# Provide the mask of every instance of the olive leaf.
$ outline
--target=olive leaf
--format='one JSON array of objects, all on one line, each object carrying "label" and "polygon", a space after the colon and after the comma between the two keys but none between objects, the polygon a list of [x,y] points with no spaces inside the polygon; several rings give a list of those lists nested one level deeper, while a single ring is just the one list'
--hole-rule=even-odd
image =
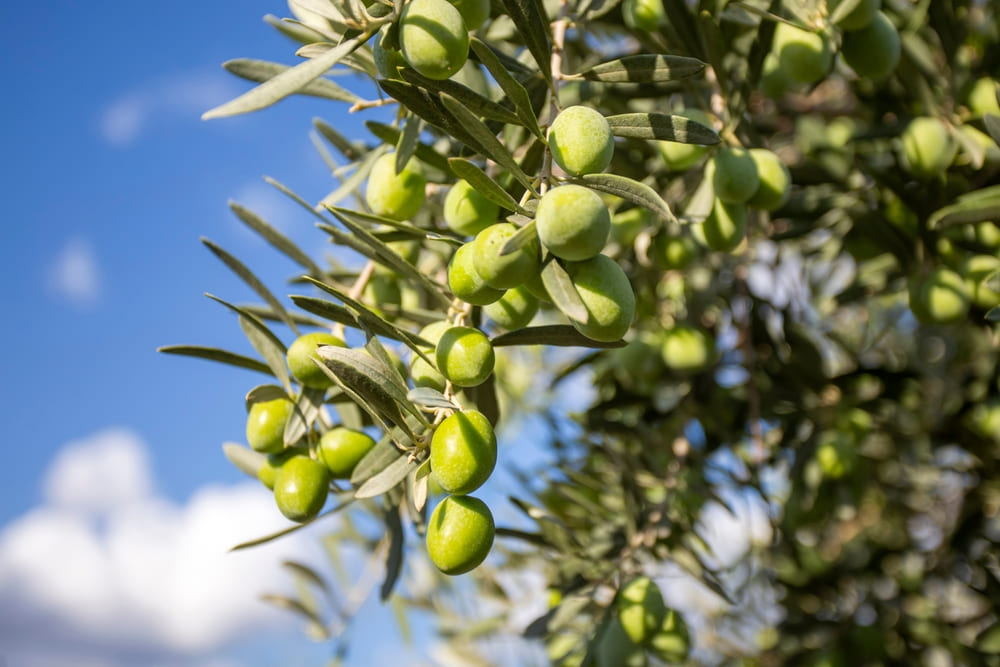
[{"label": "olive leaf", "polygon": [[[261,60],[242,58],[227,61],[223,63],[223,67],[232,74],[244,79],[259,83],[268,81],[291,67],[285,65]],[[298,94],[351,103],[358,101],[359,97],[328,79],[318,78],[299,89]]]},{"label": "olive leaf", "polygon": [[461,407],[446,397],[441,392],[429,387],[416,387],[408,391],[407,395],[407,399],[416,405],[435,409],[440,408],[457,410]]},{"label": "olive leaf", "polygon": [[420,419],[425,418],[419,411],[406,397],[406,390],[393,380],[394,371],[386,367],[365,351],[334,346],[320,346],[317,350],[317,354],[324,363],[343,383],[364,400],[365,404],[370,406],[395,424],[408,429],[399,408],[404,409]]},{"label": "olive leaf", "polygon": [[454,98],[478,116],[503,123],[521,124],[521,119],[517,113],[492,100],[481,95],[463,84],[449,79],[439,80],[430,79],[409,68],[403,68],[401,72],[404,80],[438,94],[445,93]]},{"label": "olive leaf", "polygon": [[516,113],[522,123],[526,127],[538,138],[545,139],[541,130],[527,91],[509,72],[496,53],[486,44],[474,37],[470,41],[470,45],[474,53],[479,60],[487,69],[500,86],[507,97],[514,105]]},{"label": "olive leaf", "polygon": [[359,486],[384,469],[403,454],[394,442],[390,435],[385,435],[357,464],[351,474],[350,482],[355,486]]},{"label": "olive leaf", "polygon": [[676,224],[678,221],[665,201],[649,186],[624,176],[607,173],[596,173],[576,177],[575,182],[590,188],[615,195],[649,210],[667,222]]},{"label": "olive leaf", "polygon": [[551,61],[552,49],[549,37],[549,21],[545,13],[545,9],[540,0],[501,0],[507,14],[522,37],[528,50],[538,65],[540,71],[551,86],[552,82]]},{"label": "olive leaf", "polygon": [[231,304],[211,294],[205,295],[239,314],[239,323],[241,327],[251,344],[264,359],[271,372],[279,381],[290,395],[292,392],[291,385],[285,360],[285,356],[287,351],[283,343],[258,318],[239,307]]},{"label": "olive leaf", "polygon": [[355,498],[360,499],[373,497],[387,492],[404,480],[411,470],[416,468],[420,464],[415,460],[410,460],[409,455],[401,454],[382,470],[369,478],[355,491]]},{"label": "olive leaf", "polygon": [[380,598],[383,602],[388,599],[402,570],[405,540],[398,507],[393,507],[388,510],[385,515],[386,534],[389,540],[389,545],[386,556],[385,575],[380,591]]},{"label": "olive leaf", "polygon": [[694,58],[684,56],[643,54],[623,57],[597,65],[577,75],[588,80],[609,83],[647,83],[671,81],[691,77],[703,71],[706,64]]},{"label": "olive leaf", "polygon": [[455,118],[443,104],[438,96],[416,85],[403,81],[388,79],[378,80],[378,85],[389,95],[396,99],[410,111],[416,114],[431,125],[440,129],[467,146],[478,152],[483,152],[477,140],[460,121]]},{"label": "olive leaf", "polygon": [[[423,143],[417,143],[414,150],[416,157],[428,165],[446,174],[449,172],[448,159],[437,151]],[[375,121],[365,121],[365,126],[376,138],[389,145],[396,145],[401,134],[400,129]]]},{"label": "olive leaf", "polygon": [[267,384],[269,385],[259,385],[252,388],[245,396],[245,403],[248,411],[254,403],[260,403],[283,399],[290,400],[288,395],[283,388],[276,385]]},{"label": "olive leaf", "polygon": [[600,349],[622,347],[626,345],[625,341],[604,342],[596,341],[585,336],[570,325],[544,325],[540,326],[528,327],[495,336],[491,340],[491,344],[495,347],[523,345],[542,345],[572,347],[584,347]]},{"label": "olive leaf", "polygon": [[157,352],[176,355],[193,357],[226,364],[271,375],[274,374],[268,365],[258,360],[218,348],[193,345],[169,345],[157,347]]},{"label": "olive leaf", "polygon": [[395,172],[398,174],[402,172],[413,155],[418,144],[420,135],[422,130],[422,122],[420,118],[414,114],[407,114],[403,131],[400,135],[395,145]]},{"label": "olive leaf", "polygon": [[506,210],[523,212],[524,210],[506,190],[472,162],[464,158],[455,157],[448,159],[448,165],[452,172],[472,185],[482,196]]},{"label": "olive leaf", "polygon": [[324,139],[340,152],[344,157],[351,161],[356,161],[362,158],[366,152],[359,148],[326,122],[318,118],[314,118],[313,123],[314,127],[323,139]]},{"label": "olive leaf", "polygon": [[628,113],[608,116],[607,120],[615,136],[643,139],[657,139],[689,144],[712,145],[719,143],[720,139],[715,131],[683,116],[658,113]]},{"label": "olive leaf", "polygon": [[284,235],[255,213],[236,202],[230,201],[229,207],[238,218],[280,252],[307,270],[317,278],[323,277],[323,272],[313,260]]},{"label": "olive leaf", "polygon": [[542,265],[541,277],[546,290],[552,298],[553,302],[562,313],[571,320],[582,323],[586,322],[589,316],[587,309],[568,274],[559,262],[552,257]]},{"label": "olive leaf", "polygon": [[242,445],[231,442],[227,442],[222,445],[224,454],[229,461],[239,470],[252,478],[257,479],[258,470],[266,462],[266,456],[261,453]]},{"label": "olive leaf", "polygon": [[301,394],[295,402],[295,408],[286,423],[283,435],[283,442],[285,447],[291,447],[304,437],[312,427],[321,410],[326,393],[324,389],[304,387]]}]

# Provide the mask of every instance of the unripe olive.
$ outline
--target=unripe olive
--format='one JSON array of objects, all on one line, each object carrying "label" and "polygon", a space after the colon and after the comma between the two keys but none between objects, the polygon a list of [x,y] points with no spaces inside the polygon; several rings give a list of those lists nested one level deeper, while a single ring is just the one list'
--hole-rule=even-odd
[{"label": "unripe olive", "polygon": [[606,625],[597,641],[594,651],[594,660],[596,667],[645,667],[646,663],[645,649],[640,645],[634,643],[625,632],[618,618],[611,618]]},{"label": "unripe olive", "polygon": [[983,152],[984,162],[988,164],[995,164],[1000,162],[1000,146],[987,134],[972,125],[964,124],[957,129],[967,138],[967,142],[979,146]]},{"label": "unripe olive", "polygon": [[458,10],[462,17],[466,27],[470,31],[476,30],[489,18],[490,10],[490,0],[450,0]]},{"label": "unripe olive", "polygon": [[499,215],[499,206],[485,197],[465,180],[459,180],[450,189],[445,198],[443,209],[443,215],[446,225],[453,231],[464,236],[473,236],[492,224],[496,223]]},{"label": "unripe olive", "polygon": [[374,214],[396,220],[407,220],[419,211],[424,202],[426,181],[418,162],[411,158],[398,174],[395,165],[396,157],[394,153],[387,153],[376,159],[369,174],[365,195],[366,203]]},{"label": "unripe olive", "polygon": [[781,22],[776,25],[773,38],[773,47],[778,56],[781,69],[795,82],[810,84],[818,81],[826,76],[833,67],[833,53],[829,39],[825,34],[804,30],[786,23]]},{"label": "unripe olive", "polygon": [[540,273],[536,273],[529,278],[522,286],[531,294],[539,300],[539,302],[549,303],[553,302],[545,287],[541,277]]},{"label": "unripe olive", "polygon": [[928,179],[945,172],[956,155],[957,145],[948,128],[940,119],[933,117],[919,117],[912,120],[907,126],[902,135],[903,165],[909,173],[918,178]]},{"label": "unripe olive", "polygon": [[614,151],[614,139],[610,125],[604,116],[592,108],[581,106],[571,106],[560,112],[551,125],[548,132],[548,144],[554,161],[568,173],[572,175],[577,175],[601,172],[609,165]]},{"label": "unripe olive", "polygon": [[700,371],[708,367],[714,359],[714,342],[707,332],[688,325],[678,324],[665,332],[662,341],[661,355],[664,362],[667,366],[675,371],[683,373],[691,373]]},{"label": "unripe olive", "polygon": [[692,228],[696,238],[709,248],[718,252],[729,252],[737,248],[745,236],[746,228],[747,209],[745,204],[732,204],[716,199],[710,214],[702,224]]},{"label": "unripe olive", "polygon": [[525,326],[533,319],[539,308],[539,300],[530,292],[526,286],[522,285],[506,291],[500,299],[484,307],[484,313],[500,327],[509,331],[519,329]]},{"label": "unripe olive", "polygon": [[[675,172],[683,172],[695,165],[705,154],[708,149],[704,145],[662,140],[657,143],[660,153],[668,169]],[[708,128],[712,128],[712,122],[709,116],[699,109],[693,108],[682,110],[674,114],[694,121]]]},{"label": "unripe olive", "polygon": [[495,533],[495,525],[491,512],[484,502],[472,496],[449,496],[440,502],[431,515],[427,525],[426,541],[429,557],[436,567],[446,574],[453,575],[463,574],[473,569],[483,562],[491,549]]},{"label": "unripe olive", "polygon": [[362,301],[371,307],[374,312],[384,314],[383,307],[388,306],[391,313],[401,305],[402,294],[399,282],[395,275],[377,272],[369,278],[362,293]]},{"label": "unripe olive", "polygon": [[436,362],[441,373],[454,384],[460,387],[473,387],[483,383],[492,374],[495,362],[495,354],[489,339],[479,330],[471,327],[455,326],[445,331],[438,342],[435,353]]},{"label": "unripe olive", "polygon": [[273,400],[253,403],[250,407],[246,423],[246,435],[248,443],[253,450],[264,453],[273,453],[281,451],[284,447],[284,434],[286,423],[295,410],[295,404],[287,398],[278,398]]},{"label": "unripe olive", "polygon": [[849,472],[853,467],[856,456],[855,445],[847,434],[840,432],[831,432],[826,434],[824,440],[817,448],[815,454],[817,460],[824,475],[830,479],[839,479]]},{"label": "unripe olive", "polygon": [[536,227],[540,241],[554,256],[575,261],[587,259],[596,255],[604,248],[610,232],[611,220],[607,207],[597,193],[583,186],[569,184],[549,189],[539,202],[535,217]]},{"label": "unripe olive", "polygon": [[489,286],[499,289],[508,289],[524,283],[539,272],[539,247],[537,241],[533,239],[513,252],[503,255],[499,253],[508,240],[517,233],[518,228],[510,223],[497,223],[481,231],[473,241],[475,250],[475,265],[479,273]]},{"label": "unripe olive", "polygon": [[[864,28],[870,24],[874,17],[881,7],[881,0],[861,0],[856,7],[838,21],[837,25],[845,31],[856,31]],[[828,7],[832,13],[842,0],[828,0]]]},{"label": "unripe olive", "polygon": [[317,452],[318,457],[330,472],[332,479],[349,479],[358,462],[377,444],[373,438],[364,432],[338,426],[327,431],[320,439]]},{"label": "unripe olive", "polygon": [[288,449],[274,454],[270,454],[266,456],[258,469],[257,474],[258,479],[269,489],[273,490],[278,472],[285,461],[294,456],[295,449]]},{"label": "unripe olive", "polygon": [[686,662],[690,646],[689,632],[683,617],[673,609],[667,609],[659,629],[650,640],[648,648],[651,653],[662,661],[669,663],[681,664]]},{"label": "unripe olive", "polygon": [[654,32],[662,25],[666,23],[666,15],[662,0],[622,0],[622,14],[626,25],[631,28],[650,32]]},{"label": "unripe olive", "polygon": [[431,79],[442,80],[450,77],[460,70],[467,60],[469,44],[468,29],[459,10],[447,0],[410,0],[404,7],[399,20],[399,41],[405,59],[414,70]]},{"label": "unripe olive", "polygon": [[993,255],[974,255],[969,257],[963,262],[960,271],[966,282],[966,288],[972,302],[978,307],[984,309],[990,309],[1000,304],[1000,293],[989,285],[987,278],[1000,270],[1000,258]]},{"label": "unripe olive", "polygon": [[749,152],[755,163],[759,179],[759,184],[756,191],[747,203],[756,208],[768,211],[776,211],[788,201],[791,179],[789,171],[776,154],[769,150],[761,148],[752,148]]},{"label": "unripe olive", "polygon": [[492,425],[482,413],[474,410],[454,413],[439,424],[434,432],[431,443],[430,463],[432,474],[442,489],[450,494],[465,495],[476,490],[489,478],[495,466],[497,457],[497,441]]},{"label": "unripe olive", "polygon": [[592,258],[578,262],[566,262],[565,268],[587,311],[587,318],[585,322],[572,321],[572,325],[582,334],[595,341],[610,342],[620,340],[628,330],[635,314],[635,296],[627,275],[614,260],[604,255],[600,254]]},{"label": "unripe olive", "polygon": [[719,150],[714,157],[712,171],[715,194],[718,199],[728,203],[745,203],[752,197],[759,187],[759,176],[755,160],[747,149],[736,147],[726,147]]},{"label": "unripe olive", "polygon": [[759,86],[761,93],[772,99],[780,99],[788,92],[798,85],[796,82],[792,81],[781,67],[780,60],[774,51],[767,54],[764,61]]},{"label": "unripe olive", "polygon": [[968,105],[971,111],[978,115],[982,115],[988,113],[1000,116],[1000,101],[998,101],[998,85],[996,80],[988,77],[984,77],[975,81],[968,96]]},{"label": "unripe olive", "polygon": [[285,517],[295,522],[303,522],[316,516],[325,504],[329,492],[330,474],[324,464],[303,455],[292,457],[283,463],[277,473],[274,484],[274,494],[278,508]]},{"label": "unripe olive", "polygon": [[610,240],[624,247],[631,247],[640,232],[655,223],[655,214],[643,207],[638,206],[614,214],[611,219],[611,225]]},{"label": "unripe olive", "polygon": [[845,33],[840,51],[847,64],[859,75],[879,82],[894,71],[899,62],[901,54],[901,41],[898,30],[885,13],[878,11],[867,26],[852,32]]},{"label": "unripe olive", "polygon": [[[444,377],[433,364],[429,363],[415,353],[412,358],[410,375],[416,387],[429,387],[443,392],[446,387],[446,381]],[[442,334],[452,325],[448,322],[443,321],[433,322],[425,326],[418,334],[423,339],[436,346]],[[434,359],[434,347],[425,349],[425,352],[429,358]]]},{"label": "unripe olive", "polygon": [[685,270],[697,256],[698,251],[695,242],[688,235],[672,235],[662,231],[653,240],[650,252],[650,257],[655,265],[662,270]]},{"label": "unripe olive", "polygon": [[373,41],[372,52],[376,71],[379,77],[387,79],[400,79],[399,68],[408,66],[406,62],[398,48],[388,46],[388,33],[392,26],[387,24],[379,30]]},{"label": "unripe olive", "polygon": [[345,341],[329,333],[317,332],[302,335],[294,341],[287,351],[287,362],[292,375],[305,386],[320,389],[324,389],[333,385],[334,381],[320,369],[312,359],[317,357],[317,347],[321,345],[333,345],[341,347],[346,347]]},{"label": "unripe olive", "polygon": [[482,306],[495,302],[503,296],[504,290],[494,288],[488,285],[478,271],[476,265],[474,244],[470,242],[463,245],[457,249],[449,263],[447,275],[450,289],[455,296],[467,303]]},{"label": "unripe olive", "polygon": [[969,304],[965,284],[959,274],[943,267],[938,267],[925,277],[911,280],[909,292],[911,310],[918,320],[927,323],[943,324],[956,322],[964,318],[968,311]]},{"label": "unripe olive", "polygon": [[666,610],[659,588],[649,577],[639,576],[628,582],[619,592],[616,604],[621,625],[626,634],[635,644],[645,644],[659,628],[663,620]]}]

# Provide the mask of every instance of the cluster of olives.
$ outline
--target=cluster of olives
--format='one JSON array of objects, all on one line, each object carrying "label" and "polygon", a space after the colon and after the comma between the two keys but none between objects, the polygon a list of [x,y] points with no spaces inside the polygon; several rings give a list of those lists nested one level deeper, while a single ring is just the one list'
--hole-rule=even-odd
[{"label": "cluster of olives", "polygon": [[596,646],[596,664],[600,667],[619,667],[623,665],[646,665],[646,652],[650,653],[658,659],[671,664],[682,663],[686,660],[689,649],[689,634],[682,616],[665,605],[660,591],[655,583],[648,577],[640,576],[631,580],[619,590],[615,604],[615,614],[605,626]]},{"label": "cluster of olives", "polygon": [[[779,97],[792,87],[815,84],[825,78],[834,67],[835,43],[839,35],[839,55],[857,75],[873,81],[881,81],[894,71],[899,62],[901,54],[901,39],[898,30],[887,15],[881,11],[881,0],[862,0],[856,7],[838,20],[835,26],[828,26],[821,30],[806,30],[784,22],[777,24],[770,53],[765,61],[762,91],[772,97]],[[829,5],[832,13],[840,3],[830,1]]]}]

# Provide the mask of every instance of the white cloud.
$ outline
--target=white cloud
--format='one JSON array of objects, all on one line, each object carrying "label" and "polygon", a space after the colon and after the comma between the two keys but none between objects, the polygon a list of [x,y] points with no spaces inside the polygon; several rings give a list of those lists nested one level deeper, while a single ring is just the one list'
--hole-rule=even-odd
[{"label": "white cloud", "polygon": [[48,269],[46,282],[50,292],[80,308],[91,308],[100,299],[102,288],[100,271],[96,257],[90,243],[83,239],[76,238],[68,241],[51,263]]},{"label": "white cloud", "polygon": [[317,539],[308,530],[250,550],[228,553],[232,545],[289,526],[275,508],[272,496],[259,483],[203,487],[182,506],[153,493],[145,446],[134,434],[116,428],[70,444],[55,459],[46,477],[44,503],[4,527],[0,536],[0,659],[14,660],[14,664],[61,665],[192,664],[217,652],[230,642],[254,632],[297,628],[291,616],[257,600],[263,592],[287,592],[293,582],[279,566],[281,560],[292,559],[323,566]]},{"label": "white cloud", "polygon": [[196,71],[172,74],[124,93],[109,103],[102,112],[98,121],[100,135],[109,144],[119,147],[128,146],[140,138],[143,132],[155,125],[178,118],[198,121],[203,112],[237,95],[240,91],[232,75],[219,71]]}]

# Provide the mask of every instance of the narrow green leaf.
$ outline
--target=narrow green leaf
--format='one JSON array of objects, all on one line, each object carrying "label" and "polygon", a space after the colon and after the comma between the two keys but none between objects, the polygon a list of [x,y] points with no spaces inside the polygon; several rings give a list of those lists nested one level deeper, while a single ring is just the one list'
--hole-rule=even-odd
[{"label": "narrow green leaf", "polygon": [[414,517],[414,521],[420,520],[422,511],[426,504],[429,482],[429,476],[431,471],[429,458],[427,459],[415,470],[413,471],[408,479],[412,495],[409,501],[412,505]]},{"label": "narrow green leaf", "polygon": [[[228,71],[244,79],[259,83],[267,81],[290,68],[286,65],[260,60],[242,58],[227,61],[223,63],[223,67]],[[317,78],[297,92],[300,94],[332,100],[352,103],[360,100],[358,96],[326,78]]]},{"label": "narrow green leaf", "polygon": [[318,204],[316,208],[322,210],[327,207],[336,206],[346,197],[357,192],[368,176],[376,160],[388,151],[389,146],[380,146],[365,155],[359,162],[351,175],[341,181],[340,185],[325,196]]},{"label": "narrow green leaf", "polygon": [[978,200],[968,200],[944,207],[936,211],[929,217],[928,222],[929,227],[945,227],[958,224],[967,224],[993,220],[1000,217],[1000,198],[985,198]]},{"label": "narrow green leaf", "polygon": [[395,170],[397,174],[401,172],[414,154],[422,129],[422,122],[418,115],[412,114],[407,114],[404,129],[395,146]]},{"label": "narrow green leaf", "polygon": [[719,143],[720,139],[715,131],[683,116],[658,113],[626,113],[607,117],[608,122],[616,136],[644,139],[657,139],[689,144],[712,145]]},{"label": "narrow green leaf", "polygon": [[248,411],[254,403],[260,403],[283,399],[291,400],[283,388],[272,384],[258,385],[251,389],[245,396],[245,403]]},{"label": "narrow green leaf", "polygon": [[987,321],[995,322],[1000,321],[1000,306],[995,306],[988,311],[985,317]]},{"label": "narrow green leaf", "polygon": [[505,255],[510,254],[530,243],[538,238],[536,228],[535,221],[533,219],[523,226],[502,245],[499,255]]},{"label": "narrow green leaf", "polygon": [[322,407],[326,391],[322,389],[305,387],[296,401],[295,409],[290,416],[285,425],[283,436],[284,447],[292,447],[303,438],[312,427]]},{"label": "narrow green leaf", "polygon": [[385,516],[385,522],[389,544],[386,556],[386,573],[380,591],[380,599],[384,602],[389,598],[402,570],[405,539],[398,506],[390,509]]},{"label": "narrow green leaf", "polygon": [[235,467],[245,474],[257,480],[257,472],[264,463],[266,459],[265,455],[253,450],[246,446],[231,442],[227,442],[222,445],[225,456]]},{"label": "narrow green leaf", "polygon": [[410,461],[408,455],[402,454],[384,469],[371,477],[358,488],[355,493],[355,498],[360,499],[373,497],[383,494],[396,486],[406,478],[410,471],[419,465],[417,461]]},{"label": "narrow green leaf", "polygon": [[350,161],[356,161],[362,158],[365,153],[361,150],[335,129],[320,118],[313,118],[313,124],[315,128],[323,138],[341,153],[344,157]]},{"label": "narrow green leaf", "polygon": [[322,41],[327,38],[321,33],[298,22],[291,22],[270,14],[264,15],[264,21],[277,30],[278,32],[292,40],[301,44],[308,44]]},{"label": "narrow green leaf", "polygon": [[296,575],[308,581],[322,591],[328,598],[332,599],[332,592],[324,579],[312,568],[300,562],[287,560],[282,562],[282,566],[290,570]]},{"label": "narrow green leaf", "polygon": [[[406,382],[396,365],[377,336],[369,333],[365,345],[364,349],[382,369],[388,375],[389,381],[404,398],[404,405],[410,402],[407,396],[408,389]],[[418,411],[413,414],[422,422],[427,423],[423,414]]]},{"label": "narrow green leaf", "polygon": [[[373,405],[367,397],[358,392],[356,388],[339,375],[327,363],[317,364],[324,374],[331,379],[346,397],[366,413],[377,427],[386,432],[393,428],[392,424],[405,423],[401,413],[391,401],[383,401],[380,406]],[[392,413],[393,417],[388,417],[382,412],[383,408]]]},{"label": "narrow green leaf", "polygon": [[397,100],[410,111],[418,115],[431,125],[449,134],[459,141],[477,152],[481,152],[481,148],[474,136],[468,132],[461,122],[452,115],[437,96],[422,88],[401,80],[381,79],[377,83],[386,93]]},{"label": "narrow green leaf", "polygon": [[434,409],[439,408],[459,410],[460,406],[444,396],[441,392],[429,387],[416,387],[408,391],[407,396],[408,400],[417,405]]},{"label": "narrow green leaf", "polygon": [[452,172],[461,178],[467,181],[481,194],[490,201],[507,210],[521,212],[526,212],[507,191],[472,162],[464,158],[455,157],[448,159],[448,164]]},{"label": "narrow green leaf", "polygon": [[[448,160],[445,156],[423,143],[418,143],[414,153],[418,159],[430,166],[446,174],[449,172]],[[366,126],[376,138],[389,145],[396,145],[400,135],[400,129],[375,121],[365,121]]]},{"label": "narrow green leaf", "polygon": [[298,92],[325,73],[342,58],[357,48],[366,41],[370,34],[366,33],[346,40],[335,48],[324,54],[290,68],[231,101],[205,112],[201,117],[205,120],[242,114],[266,108],[290,95]]},{"label": "narrow green leaf", "polygon": [[983,116],[984,123],[988,133],[993,140],[998,145],[1000,145],[1000,116],[988,113]]},{"label": "narrow green leaf", "polygon": [[393,462],[404,455],[394,443],[390,435],[386,435],[358,462],[351,474],[350,482],[355,486],[359,486],[376,474],[380,472]]},{"label": "narrow green leaf", "polygon": [[320,346],[317,351],[318,356],[340,377],[360,395],[367,400],[395,423],[402,426],[402,419],[398,408],[403,408],[422,421],[425,417],[406,397],[406,388],[399,380],[396,372],[366,351],[332,346]]},{"label": "narrow green leaf", "polygon": [[299,295],[291,295],[290,298],[297,306],[309,312],[334,322],[355,328],[359,328],[357,318],[347,309],[337,304],[321,299],[315,297]]},{"label": "narrow green leaf", "polygon": [[729,96],[730,83],[724,65],[724,60],[726,52],[725,41],[715,17],[708,10],[702,10],[697,17],[700,35],[704,52],[715,73],[715,77],[724,98]]},{"label": "narrow green leaf", "polygon": [[830,22],[836,24],[840,22],[852,12],[856,8],[861,4],[862,0],[841,0],[834,8],[830,15]]},{"label": "narrow green leaf", "polygon": [[352,504],[354,501],[353,493],[348,492],[344,493],[332,495],[338,503],[335,507],[325,511],[313,518],[273,533],[255,539],[240,543],[230,548],[229,552],[233,552],[249,548],[270,542],[297,531],[325,517],[341,511]]},{"label": "narrow green leaf", "polygon": [[552,49],[549,37],[550,28],[547,16],[540,0],[502,0],[502,4],[524,42],[546,80],[552,85],[551,59],[552,55]]},{"label": "narrow green leaf", "polygon": [[271,371],[288,393],[292,393],[291,385],[285,360],[287,350],[278,337],[260,320],[248,312],[213,295],[205,294],[210,298],[232,310],[238,314],[241,328],[254,348],[264,359]]},{"label": "narrow green leaf", "polygon": [[521,125],[521,119],[515,112],[490,99],[483,96],[464,85],[451,79],[437,80],[430,79],[409,68],[403,68],[401,72],[404,80],[438,94],[445,93],[453,97],[478,116],[500,122]]},{"label": "narrow green leaf", "polygon": [[579,74],[584,79],[609,83],[646,83],[671,81],[691,77],[703,71],[706,64],[697,59],[683,56],[644,54],[615,59],[595,66]]},{"label": "narrow green leaf", "polygon": [[529,96],[525,87],[512,76],[494,51],[488,46],[477,38],[473,37],[470,41],[471,48],[480,61],[487,69],[500,86],[507,97],[514,105],[516,113],[520,119],[522,125],[526,127],[538,138],[544,139]]},{"label": "narrow green leaf", "polygon": [[599,173],[597,174],[589,174],[577,177],[576,182],[589,188],[615,195],[651,211],[665,221],[671,223],[677,223],[676,218],[665,201],[650,186],[626,177],[608,173]]},{"label": "narrow green leaf", "polygon": [[492,338],[491,342],[494,347],[522,345],[542,345],[568,347],[583,347],[599,349],[623,347],[627,344],[623,341],[605,342],[595,341],[583,335],[570,325],[544,325],[542,326],[528,327],[518,330],[505,333]]},{"label": "narrow green leaf", "polygon": [[446,93],[441,93],[441,100],[444,105],[454,116],[475,138],[482,147],[484,156],[494,161],[502,167],[506,169],[526,188],[534,192],[531,180],[521,169],[510,152],[497,138],[482,121],[457,100]]},{"label": "narrow green leaf", "polygon": [[976,648],[981,652],[989,654],[1000,654],[1000,623],[994,623],[982,631],[976,636]]},{"label": "narrow green leaf", "polygon": [[190,345],[170,345],[157,348],[158,352],[168,354],[193,357],[213,361],[263,373],[273,375],[272,371],[267,365],[258,360],[222,349],[209,347]]},{"label": "narrow green leaf", "polygon": [[298,329],[295,323],[290,317],[280,302],[261,281],[257,278],[255,274],[240,261],[222,248],[206,238],[202,237],[201,241],[206,247],[263,299],[267,302],[272,309],[291,330],[294,334],[298,335]]},{"label": "narrow green leaf", "polygon": [[546,290],[559,310],[571,320],[583,323],[587,321],[588,312],[569,275],[557,260],[551,258],[542,266],[541,277]]},{"label": "narrow green leaf", "polygon": [[313,262],[311,258],[289,239],[259,216],[252,211],[235,202],[229,201],[229,207],[241,221],[257,233],[274,248],[304,268],[317,278],[323,278],[323,271]]},{"label": "narrow green leaf", "polygon": [[293,612],[322,627],[323,623],[319,616],[300,601],[286,596],[271,594],[262,594],[259,598],[263,601],[287,611]]}]

